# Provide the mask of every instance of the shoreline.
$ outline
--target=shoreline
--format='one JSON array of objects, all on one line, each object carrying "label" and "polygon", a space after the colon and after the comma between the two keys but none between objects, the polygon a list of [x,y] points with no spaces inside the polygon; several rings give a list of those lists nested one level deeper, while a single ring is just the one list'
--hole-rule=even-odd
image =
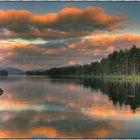
[{"label": "shoreline", "polygon": [[58,75],[52,76],[54,75],[48,75],[48,76],[52,77],[56,77],[71,78],[83,78],[98,79],[106,80],[115,81],[123,81],[126,82],[124,81],[129,82],[140,82],[140,75]]}]

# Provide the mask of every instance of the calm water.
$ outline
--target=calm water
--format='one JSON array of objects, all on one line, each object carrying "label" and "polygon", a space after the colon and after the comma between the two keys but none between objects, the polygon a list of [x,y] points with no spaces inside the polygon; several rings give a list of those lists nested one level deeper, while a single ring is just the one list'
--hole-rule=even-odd
[{"label": "calm water", "polygon": [[15,76],[11,76],[6,78],[0,78],[0,87],[6,92],[0,96],[0,137],[2,138],[6,137],[15,138],[36,138],[53,137],[66,138],[70,137],[79,138],[87,137],[102,138],[125,138],[123,137],[134,138],[132,137],[139,138],[140,136],[140,84],[135,83],[131,84],[129,83],[109,82],[85,79],[61,79],[55,78],[51,79],[46,77],[37,77]]}]

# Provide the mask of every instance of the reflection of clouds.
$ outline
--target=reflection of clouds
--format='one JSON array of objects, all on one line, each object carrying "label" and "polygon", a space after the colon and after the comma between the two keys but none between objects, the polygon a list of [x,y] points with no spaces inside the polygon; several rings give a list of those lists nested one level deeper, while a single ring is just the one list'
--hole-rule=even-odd
[{"label": "reflection of clouds", "polygon": [[[36,111],[40,110],[44,111],[46,110],[50,110],[57,111],[55,110],[64,111],[74,111],[86,113],[90,115],[100,117],[104,117],[110,114],[110,116],[120,116],[120,111],[123,118],[127,113],[127,117],[129,116],[133,116],[133,114],[126,108],[125,108],[121,110],[116,107],[112,106],[112,105],[111,101],[109,101],[107,96],[106,95],[102,95],[100,90],[94,90],[94,93],[87,88],[80,87],[79,85],[75,84],[75,81],[61,81],[54,80],[55,83],[50,83],[47,79],[39,77],[29,78],[29,77],[21,79],[17,76],[17,83],[15,78],[15,76],[13,81],[7,84],[6,95],[5,93],[2,97],[1,95],[1,100],[2,104],[0,106],[0,110],[23,111],[32,110]],[[136,115],[139,115],[138,111]],[[60,89],[60,85],[61,87],[61,92]],[[4,80],[3,82],[0,82],[3,84]],[[60,91],[59,93],[57,92]]]},{"label": "reflection of clouds", "polygon": [[4,104],[0,105],[0,110],[3,111],[67,111],[68,109],[70,110],[67,105],[55,104],[56,103],[48,104],[36,105],[29,103],[28,105],[27,102],[25,104],[21,104],[15,101],[16,102],[12,102],[6,103],[8,102],[1,102]]},{"label": "reflection of clouds", "polygon": [[6,113],[3,115],[9,115],[8,119],[4,120],[0,120],[0,137],[4,138],[5,137],[18,138],[33,137],[37,136],[50,137],[80,137],[103,137],[111,134],[112,131],[115,134],[120,134],[124,132],[120,131],[121,127],[123,127],[123,122],[119,121],[115,122],[116,121],[97,121],[91,120],[87,117],[86,116],[82,116],[79,114],[71,114],[63,112],[64,113],[44,112],[37,113],[33,112],[21,112],[19,113]]},{"label": "reflection of clouds", "polygon": [[131,120],[129,119],[133,120],[135,117],[139,117],[140,116],[140,112],[136,112],[138,113],[134,115],[132,112],[132,111],[129,110],[129,108],[124,109],[120,109],[116,108],[109,106],[111,107],[104,107],[106,106],[102,107],[99,106],[95,107],[91,107],[87,108],[87,111],[86,109],[85,113],[90,115],[91,117],[96,118],[101,118],[99,119],[108,118],[112,118],[112,117],[116,119],[123,120],[125,117],[125,120]]},{"label": "reflection of clouds", "polygon": [[121,109],[117,107],[112,106],[111,100],[110,102],[107,96],[102,94],[100,90],[90,90],[89,88],[85,88],[76,84],[78,81],[63,81],[61,82],[54,79],[55,83],[51,82],[47,78],[35,77],[34,78],[28,77],[23,79],[18,77],[17,78],[13,77],[13,81],[11,77],[11,82],[7,82],[7,79],[3,79],[0,83],[3,88],[6,82],[6,89],[5,94],[2,95],[0,99],[0,137],[63,137],[101,137],[105,137],[122,135],[126,132],[124,131],[125,123],[124,118],[126,120],[135,119],[135,117],[139,117],[139,111],[134,115],[130,112],[128,108]]}]

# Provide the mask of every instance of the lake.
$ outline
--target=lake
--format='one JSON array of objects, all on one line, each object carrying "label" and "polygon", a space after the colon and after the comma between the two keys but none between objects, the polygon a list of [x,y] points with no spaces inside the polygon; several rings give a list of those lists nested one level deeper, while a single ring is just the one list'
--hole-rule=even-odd
[{"label": "lake", "polygon": [[3,138],[59,138],[140,138],[140,84],[136,83],[118,82],[112,82],[100,80],[90,79],[81,79],[59,78],[40,77],[20,76],[10,76],[6,77],[0,77],[0,88],[4,89],[4,93],[0,97],[0,137]]}]

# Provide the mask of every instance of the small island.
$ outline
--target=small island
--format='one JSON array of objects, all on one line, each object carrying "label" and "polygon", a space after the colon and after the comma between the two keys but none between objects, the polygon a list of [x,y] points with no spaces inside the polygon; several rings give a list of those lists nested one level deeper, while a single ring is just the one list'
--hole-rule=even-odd
[{"label": "small island", "polygon": [[8,76],[8,72],[5,70],[0,70],[0,76]]}]

